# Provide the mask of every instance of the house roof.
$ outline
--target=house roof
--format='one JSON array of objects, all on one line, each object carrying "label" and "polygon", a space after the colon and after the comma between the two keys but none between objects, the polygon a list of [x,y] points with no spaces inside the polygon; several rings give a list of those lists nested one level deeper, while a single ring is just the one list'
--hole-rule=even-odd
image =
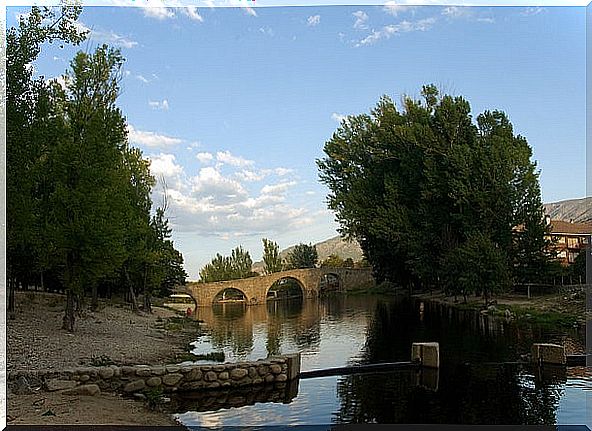
[{"label": "house roof", "polygon": [[550,234],[571,234],[588,235],[592,234],[592,222],[569,222],[561,220],[551,220],[550,225]]}]

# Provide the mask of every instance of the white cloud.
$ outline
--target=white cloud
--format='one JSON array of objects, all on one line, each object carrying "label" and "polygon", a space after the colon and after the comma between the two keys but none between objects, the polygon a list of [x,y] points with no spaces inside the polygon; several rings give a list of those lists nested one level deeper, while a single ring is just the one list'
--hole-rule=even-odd
[{"label": "white cloud", "polygon": [[392,1],[390,1],[385,3],[383,10],[387,13],[394,16],[398,16],[399,14],[414,10],[416,6],[412,6],[397,4]]},{"label": "white cloud", "polygon": [[355,46],[358,47],[373,44],[383,39],[390,39],[393,35],[410,32],[419,31],[426,31],[430,29],[436,21],[434,17],[411,22],[406,20],[396,24],[385,26],[380,31],[373,30],[371,34],[357,43]]},{"label": "white cloud", "polygon": [[193,6],[189,6],[182,9],[185,14],[191,19],[195,21],[202,22],[204,21],[202,16],[198,13],[197,7]]},{"label": "white cloud", "polygon": [[273,36],[274,34],[273,29],[272,29],[268,27],[267,28],[261,27],[260,29],[259,27],[259,32],[263,33],[264,34],[269,36]]},{"label": "white cloud", "polygon": [[540,7],[528,7],[523,10],[523,11],[519,13],[524,16],[530,16],[537,15],[539,14],[547,11],[546,8]]},{"label": "white cloud", "polygon": [[316,26],[320,24],[321,15],[315,15],[313,16],[309,16],[307,20],[307,25],[310,26]]},{"label": "white cloud", "polygon": [[470,16],[472,12],[469,8],[470,7],[452,6],[448,6],[443,9],[442,14],[442,15],[453,18],[457,18]]},{"label": "white cloud", "polygon": [[279,167],[274,169],[274,173],[279,176],[284,176],[290,174],[294,172],[294,169]]},{"label": "white cloud", "polygon": [[284,182],[276,184],[264,186],[261,190],[261,194],[266,195],[283,195],[292,186],[296,185],[296,181],[290,181],[288,182]]},{"label": "white cloud", "polygon": [[130,49],[138,45],[138,42],[126,37],[120,35],[111,30],[109,31],[105,31],[93,28],[92,29],[87,26],[82,22],[78,21],[74,25],[78,32],[88,32],[87,37],[90,41],[102,42],[119,47]]},{"label": "white cloud", "polygon": [[255,182],[263,180],[266,176],[267,176],[265,172],[262,171],[244,170],[236,173],[236,176],[239,180],[247,182]]},{"label": "white cloud", "polygon": [[148,102],[149,106],[153,109],[163,110],[167,110],[169,109],[169,105],[168,100],[164,99],[163,101],[150,101]]},{"label": "white cloud", "polygon": [[200,163],[205,164],[210,163],[213,159],[214,158],[213,154],[212,154],[208,152],[201,152],[196,155],[196,157]]},{"label": "white cloud", "polygon": [[369,17],[366,13],[360,10],[353,13],[351,14],[357,19],[354,23],[353,28],[358,29],[367,29],[368,27],[366,23],[367,23]]},{"label": "white cloud", "polygon": [[143,82],[144,83],[149,83],[150,81],[142,75],[136,75],[135,78]]},{"label": "white cloud", "polygon": [[163,20],[168,19],[175,17],[174,12],[170,8],[162,7],[157,7],[143,6],[144,14],[147,17],[154,18],[159,20]]},{"label": "white cloud", "polygon": [[464,19],[479,22],[490,23],[494,23],[495,19],[490,16],[484,15],[481,13],[477,13],[477,9],[473,7],[467,6],[447,6],[442,11],[442,15],[447,17],[449,19]]},{"label": "white cloud", "polygon": [[332,113],[331,118],[335,121],[339,122],[340,123],[347,118],[347,117],[348,116],[337,113]]},{"label": "white cloud", "polygon": [[216,160],[221,163],[230,165],[238,167],[243,167],[252,165],[254,163],[252,160],[248,160],[241,157],[232,155],[229,151],[225,151],[221,152],[216,152]]},{"label": "white cloud", "polygon": [[168,136],[149,131],[136,130],[131,124],[128,127],[128,138],[131,144],[140,145],[151,148],[162,148],[175,146],[183,142],[183,140],[178,138]]},{"label": "white cloud", "polygon": [[152,174],[156,176],[160,176],[161,175],[168,179],[180,177],[183,173],[183,167],[176,163],[175,155],[169,154],[160,153],[159,155],[149,157],[151,161],[150,169]]}]

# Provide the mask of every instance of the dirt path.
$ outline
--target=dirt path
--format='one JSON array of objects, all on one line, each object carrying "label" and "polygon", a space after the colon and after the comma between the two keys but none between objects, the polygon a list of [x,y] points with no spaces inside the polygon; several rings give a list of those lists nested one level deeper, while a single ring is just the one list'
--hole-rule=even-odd
[{"label": "dirt path", "polygon": [[[179,362],[184,354],[187,343],[197,339],[199,330],[196,324],[179,322],[170,323],[177,313],[163,308],[154,308],[153,314],[136,315],[123,305],[111,305],[103,303],[97,312],[88,312],[76,321],[75,333],[71,334],[61,329],[64,306],[64,296],[51,294],[18,292],[16,318],[7,320],[7,370],[21,370],[60,369],[109,363],[122,364],[162,364]],[[109,424],[172,425],[177,424],[170,416],[148,410],[143,402],[124,398],[114,394],[104,393],[94,397],[78,396],[68,396],[57,393],[39,392],[31,395],[8,394],[7,411],[11,424]],[[42,416],[50,410],[53,415]]]}]

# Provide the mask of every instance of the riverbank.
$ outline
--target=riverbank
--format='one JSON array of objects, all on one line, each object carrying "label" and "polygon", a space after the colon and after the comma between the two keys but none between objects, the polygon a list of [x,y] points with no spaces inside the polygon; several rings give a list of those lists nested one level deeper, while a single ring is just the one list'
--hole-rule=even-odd
[{"label": "riverbank", "polygon": [[498,295],[492,298],[492,304],[486,310],[482,298],[473,296],[467,297],[467,302],[460,296],[455,299],[453,296],[446,296],[442,291],[434,291],[430,293],[415,294],[414,297],[444,304],[460,309],[470,309],[496,317],[515,319],[519,324],[526,323],[565,329],[584,327],[586,322],[585,305],[586,296],[584,291],[568,293],[557,293],[529,298],[523,295],[509,294]]},{"label": "riverbank", "polygon": [[[58,370],[80,366],[141,364],[152,365],[180,362],[187,359],[186,345],[197,338],[199,329],[197,323],[184,318],[172,309],[153,307],[153,313],[136,315],[126,305],[102,302],[96,312],[86,312],[76,320],[75,333],[71,334],[61,329],[65,298],[61,295],[36,292],[17,292],[17,310],[13,318],[7,320],[7,371],[18,370]],[[128,399],[105,392],[95,396],[70,396],[55,392],[41,392],[32,388],[32,392],[23,396],[8,392],[7,409],[9,424],[122,424],[145,425],[177,425],[176,421],[169,415],[150,410],[143,401]]]}]

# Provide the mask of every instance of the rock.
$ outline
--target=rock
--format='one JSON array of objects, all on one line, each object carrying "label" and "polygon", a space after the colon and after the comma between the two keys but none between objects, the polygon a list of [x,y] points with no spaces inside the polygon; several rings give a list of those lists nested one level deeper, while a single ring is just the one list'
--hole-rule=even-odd
[{"label": "rock", "polygon": [[253,379],[253,384],[256,385],[263,383],[264,381],[261,377],[257,377]]},{"label": "rock", "polygon": [[265,377],[265,382],[270,383],[274,381],[275,379],[276,378],[272,375],[270,374],[266,376]]},{"label": "rock", "polygon": [[151,375],[151,369],[147,367],[143,367],[136,370],[136,376],[143,377],[147,377]]},{"label": "rock", "polygon": [[259,375],[256,368],[254,367],[250,367],[248,370],[248,374],[250,378],[254,379],[258,377]]},{"label": "rock", "polygon": [[167,372],[170,373],[177,373],[180,369],[180,367],[178,366],[172,366],[170,365],[165,367]]},{"label": "rock", "polygon": [[173,374],[168,374],[162,377],[162,381],[165,385],[169,386],[173,386],[177,384],[183,377],[183,375],[179,373],[171,373]]},{"label": "rock", "polygon": [[220,380],[228,380],[229,378],[229,373],[226,371],[224,371],[219,373],[218,378]]},{"label": "rock", "polygon": [[280,374],[282,370],[280,365],[276,364],[272,364],[269,368],[270,368],[270,371],[274,374]]},{"label": "rock", "polygon": [[201,380],[202,378],[202,372],[199,368],[195,368],[185,375],[185,380],[188,381],[194,381]]},{"label": "rock", "polygon": [[25,395],[33,393],[33,391],[30,386],[28,381],[27,380],[24,376],[20,376],[17,380],[14,387],[12,388],[12,392],[17,395]]},{"label": "rock", "polygon": [[136,380],[129,383],[124,386],[123,391],[127,393],[136,391],[141,390],[145,388],[145,384],[144,380]]},{"label": "rock", "polygon": [[68,395],[79,395],[94,396],[100,393],[100,389],[98,385],[94,384],[90,384],[86,385],[81,385],[72,389],[66,390],[61,393]]},{"label": "rock", "polygon": [[145,394],[141,393],[135,393],[133,394],[134,398],[142,400],[146,400],[146,398],[147,398]]},{"label": "rock", "polygon": [[46,387],[48,391],[55,391],[67,389],[71,389],[77,385],[77,381],[67,380],[63,380],[51,379],[53,380],[48,380],[46,384]]},{"label": "rock", "polygon": [[79,380],[82,382],[86,382],[86,381],[90,380],[90,376],[85,374],[79,376]]},{"label": "rock", "polygon": [[166,371],[165,368],[166,367],[160,366],[158,367],[153,367],[151,370],[151,374],[155,376],[160,376],[164,375]]},{"label": "rock", "polygon": [[99,376],[103,379],[109,379],[114,376],[115,372],[116,371],[112,368],[103,368],[99,370]]},{"label": "rock", "polygon": [[283,382],[287,381],[287,375],[285,374],[280,374],[276,376],[275,381],[278,382]]},{"label": "rock", "polygon": [[204,379],[204,380],[208,382],[212,382],[217,380],[217,374],[213,371],[209,371],[205,374]]},{"label": "rock", "polygon": [[134,367],[128,366],[124,366],[122,367],[121,368],[121,374],[122,376],[126,376],[135,375],[136,370]]},{"label": "rock", "polygon": [[146,380],[146,385],[150,387],[153,387],[161,385],[162,381],[160,377],[152,377]]},{"label": "rock", "polygon": [[218,366],[214,366],[213,369],[214,371],[219,372],[225,371],[226,367],[222,365],[216,365]]},{"label": "rock", "polygon": [[258,370],[259,375],[263,377],[264,376],[268,374],[269,370],[267,366],[259,366],[257,370]]},{"label": "rock", "polygon": [[207,387],[210,388],[216,388],[220,387],[220,383],[218,382],[211,382],[213,383],[209,383]]},{"label": "rock", "polygon": [[248,371],[245,369],[239,368],[235,368],[237,369],[232,370],[230,375],[233,380],[239,380],[247,376],[248,375]]}]

